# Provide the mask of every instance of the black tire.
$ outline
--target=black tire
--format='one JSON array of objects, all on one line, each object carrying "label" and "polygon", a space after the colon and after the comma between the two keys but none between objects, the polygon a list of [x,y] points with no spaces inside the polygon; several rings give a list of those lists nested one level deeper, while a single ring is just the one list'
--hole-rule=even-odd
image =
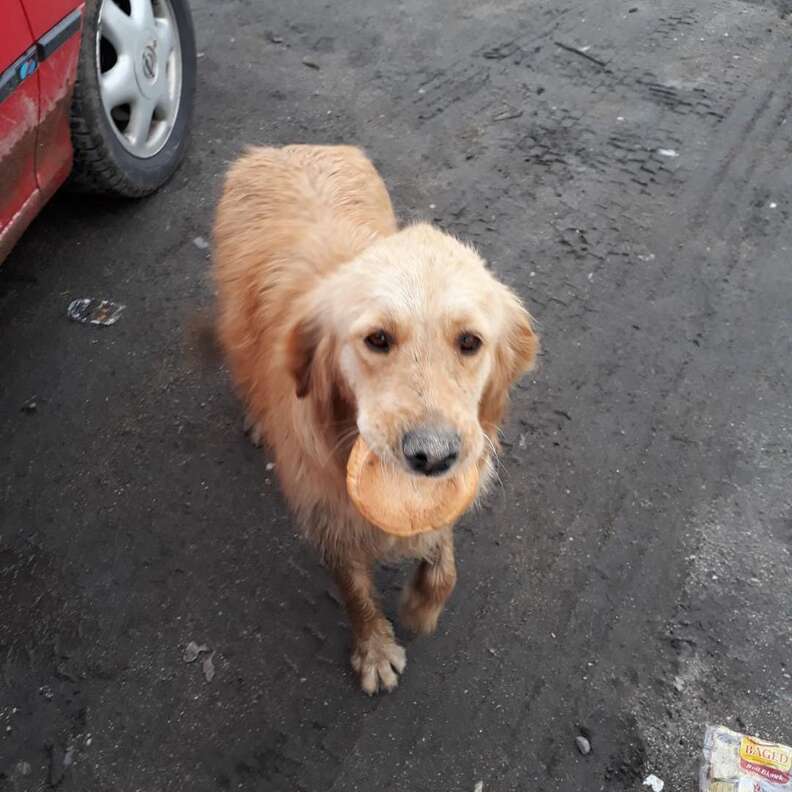
[{"label": "black tire", "polygon": [[71,109],[71,134],[74,151],[74,163],[70,185],[78,190],[130,197],[141,197],[156,191],[174,174],[183,158],[187,148],[194,105],[197,66],[195,36],[188,0],[169,0],[177,24],[182,56],[182,91],[175,122],[165,146],[151,158],[139,158],[127,151],[118,139],[104,110],[99,91],[99,78],[96,57],[96,40],[102,0],[89,0],[86,6],[78,71]]}]

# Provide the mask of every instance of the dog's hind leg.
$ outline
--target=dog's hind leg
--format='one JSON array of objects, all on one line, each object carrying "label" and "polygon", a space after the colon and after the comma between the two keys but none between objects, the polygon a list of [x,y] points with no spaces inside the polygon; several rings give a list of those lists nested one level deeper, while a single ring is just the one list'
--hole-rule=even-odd
[{"label": "dog's hind leg", "polygon": [[402,673],[406,665],[405,651],[396,641],[391,623],[383,615],[378,603],[373,581],[371,565],[363,562],[346,560],[334,562],[331,566],[352,626],[353,636],[352,666],[359,676],[362,689],[370,695],[380,690],[390,691],[398,685],[398,674]]},{"label": "dog's hind leg", "polygon": [[421,561],[412,581],[404,591],[400,613],[400,621],[409,629],[417,633],[432,633],[436,628],[439,616],[456,583],[457,577],[455,562],[452,531],[449,529],[440,541],[431,557]]}]

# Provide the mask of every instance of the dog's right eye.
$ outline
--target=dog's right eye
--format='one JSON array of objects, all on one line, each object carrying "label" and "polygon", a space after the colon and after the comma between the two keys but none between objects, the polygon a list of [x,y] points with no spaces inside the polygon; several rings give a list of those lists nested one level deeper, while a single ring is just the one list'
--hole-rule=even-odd
[{"label": "dog's right eye", "polygon": [[385,330],[379,330],[365,337],[365,342],[369,349],[378,353],[385,353],[389,352],[393,342],[393,338]]}]

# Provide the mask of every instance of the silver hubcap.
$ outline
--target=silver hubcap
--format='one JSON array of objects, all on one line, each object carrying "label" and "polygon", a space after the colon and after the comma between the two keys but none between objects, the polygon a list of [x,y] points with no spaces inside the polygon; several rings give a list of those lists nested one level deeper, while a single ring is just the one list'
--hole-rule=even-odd
[{"label": "silver hubcap", "polygon": [[163,148],[171,134],[178,110],[182,84],[182,63],[177,23],[169,0],[103,0],[100,13],[96,52],[101,100],[108,119],[118,139],[127,151],[140,158],[151,158]]}]

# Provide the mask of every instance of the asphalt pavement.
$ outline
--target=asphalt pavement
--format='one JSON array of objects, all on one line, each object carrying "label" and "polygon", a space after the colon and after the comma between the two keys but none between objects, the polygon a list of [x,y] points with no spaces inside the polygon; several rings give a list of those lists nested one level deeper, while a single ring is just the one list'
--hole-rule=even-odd
[{"label": "asphalt pavement", "polygon": [[[205,792],[212,790],[473,792],[633,790],[652,772],[673,792],[695,792],[704,725],[715,722],[792,744],[792,225],[792,21],[789,4],[719,0],[355,2],[195,1],[199,53],[198,95],[192,146],[184,166],[162,192],[141,202],[115,203],[59,195],[26,234],[0,271],[0,791]],[[212,214],[225,168],[247,144],[358,143],[370,153],[391,189],[400,218],[431,220],[477,245],[501,277],[520,293],[540,323],[544,348],[541,365],[517,390],[504,438],[499,487],[480,512],[468,515],[456,530],[460,583],[434,637],[405,640],[409,664],[395,693],[369,699],[359,691],[348,663],[349,633],[328,574],[297,537],[265,454],[247,444],[225,371],[201,366],[183,332],[187,317],[211,304],[209,269]],[[76,297],[109,298],[128,306],[112,328],[69,323],[65,307]],[[386,609],[393,613],[407,568],[379,573]],[[208,648],[191,663],[183,655],[191,640]],[[581,734],[591,742],[586,756],[575,745]]]}]

